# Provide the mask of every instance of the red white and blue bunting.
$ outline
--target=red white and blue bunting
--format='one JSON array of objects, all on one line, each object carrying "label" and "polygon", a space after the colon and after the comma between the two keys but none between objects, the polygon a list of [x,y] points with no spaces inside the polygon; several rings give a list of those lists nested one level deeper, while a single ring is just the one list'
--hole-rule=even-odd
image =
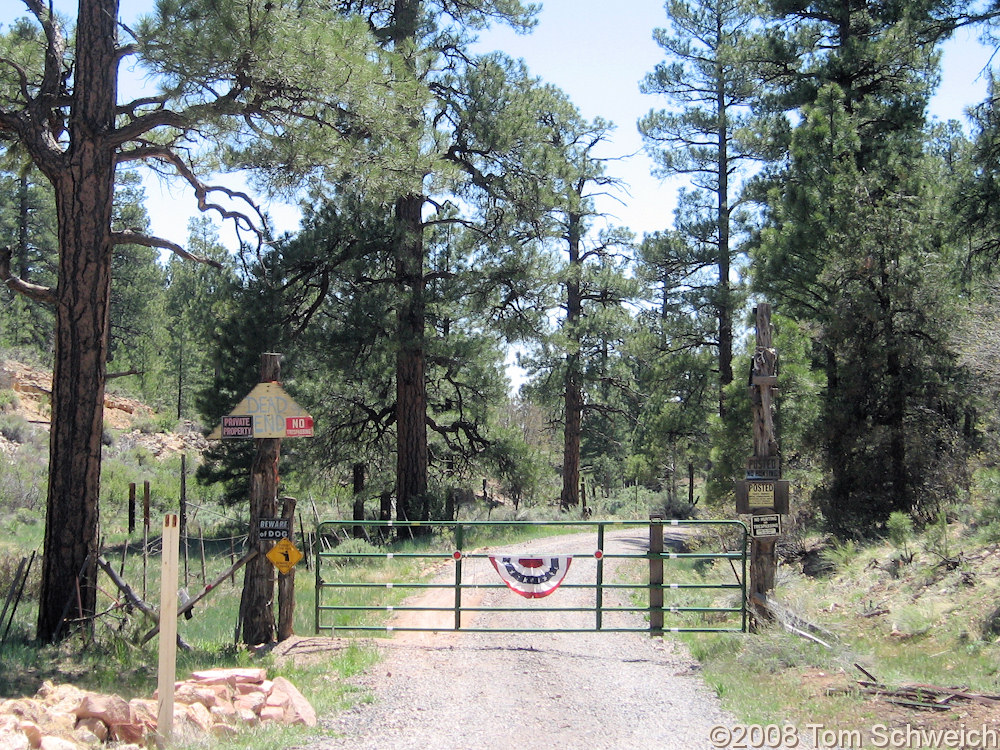
[{"label": "red white and blue bunting", "polygon": [[572,557],[568,555],[526,556],[502,555],[490,555],[490,561],[504,582],[512,591],[526,598],[539,598],[549,595],[559,587],[568,572]]}]

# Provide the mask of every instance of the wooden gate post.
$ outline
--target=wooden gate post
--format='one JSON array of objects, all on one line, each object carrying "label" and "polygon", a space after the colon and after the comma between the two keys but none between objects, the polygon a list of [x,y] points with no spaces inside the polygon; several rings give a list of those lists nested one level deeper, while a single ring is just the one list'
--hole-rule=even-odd
[{"label": "wooden gate post", "polygon": [[[278,641],[286,640],[294,634],[293,628],[295,597],[295,570],[294,566],[286,573],[280,573],[278,577]],[[294,538],[294,517],[297,500],[293,497],[283,497],[281,517],[288,521],[289,535],[290,540]]]},{"label": "wooden gate post", "polygon": [[[755,308],[756,328],[756,347],[752,366],[750,390],[753,422],[753,439],[754,459],[779,456],[778,444],[775,432],[773,411],[774,391],[777,381],[777,354],[773,346],[770,305],[762,303]],[[770,616],[763,604],[774,587],[777,561],[776,552],[776,536],[755,536],[751,538],[749,599],[758,617],[770,620]]]},{"label": "wooden gate post", "polygon": [[[274,518],[277,514],[278,467],[281,438],[255,438],[256,452],[250,474],[250,520],[248,548],[257,549],[258,554],[247,563],[240,611],[243,615],[243,642],[249,646],[273,641],[275,630],[275,621],[273,608],[275,579],[274,567],[266,557],[271,543],[258,537],[260,518]],[[263,353],[261,357],[260,382],[280,382],[280,353]]]}]

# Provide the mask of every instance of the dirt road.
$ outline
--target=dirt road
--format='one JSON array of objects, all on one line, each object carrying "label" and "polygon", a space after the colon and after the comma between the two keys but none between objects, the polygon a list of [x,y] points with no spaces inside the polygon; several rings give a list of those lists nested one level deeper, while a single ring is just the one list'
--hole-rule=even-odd
[{"label": "dirt road", "polygon": [[[434,748],[438,750],[558,750],[562,748],[689,750],[712,747],[708,733],[715,724],[734,725],[702,679],[697,666],[678,642],[637,633],[504,633],[438,632],[434,633],[399,633],[387,641],[378,641],[384,659],[358,681],[374,694],[374,701],[324,720],[324,726],[340,736],[310,744],[306,750],[360,749],[391,750]],[[581,534],[503,548],[504,553],[543,555],[573,554],[572,565],[565,582],[594,580],[593,543]],[[481,613],[462,623],[476,627],[591,627],[595,616],[593,611],[574,613]],[[548,607],[594,607],[592,590],[561,588],[547,598],[529,601]],[[646,550],[644,530],[609,533],[604,552]],[[505,589],[470,592],[485,607],[522,606],[526,600]],[[498,576],[486,560],[468,560],[462,581],[496,583]],[[640,613],[610,613],[604,616],[607,627],[644,626]],[[441,627],[452,627],[454,614],[437,612]],[[614,578],[617,560],[606,560],[605,581]],[[624,593],[611,604],[625,605]]]}]

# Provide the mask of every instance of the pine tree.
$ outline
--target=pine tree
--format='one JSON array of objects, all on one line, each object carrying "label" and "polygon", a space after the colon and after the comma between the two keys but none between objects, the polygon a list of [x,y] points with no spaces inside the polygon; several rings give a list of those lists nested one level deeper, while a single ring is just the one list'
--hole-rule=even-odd
[{"label": "pine tree", "polygon": [[[755,285],[781,311],[813,326],[816,366],[826,375],[822,431],[828,479],[817,495],[828,525],[839,533],[856,534],[876,530],[894,510],[929,513],[927,482],[940,465],[959,466],[968,447],[962,428],[963,376],[946,341],[953,293],[947,287],[949,258],[929,176],[935,168],[924,150],[924,110],[933,83],[936,61],[932,47],[916,43],[930,32],[938,5],[907,9],[892,3],[857,6],[818,2],[789,12],[793,33],[768,38],[771,56],[760,70],[778,89],[773,100],[799,104],[799,120],[792,133],[788,163],[769,184],[767,218],[755,256]],[[795,50],[795,75],[784,76]],[[809,55],[796,45],[810,39]]]}]

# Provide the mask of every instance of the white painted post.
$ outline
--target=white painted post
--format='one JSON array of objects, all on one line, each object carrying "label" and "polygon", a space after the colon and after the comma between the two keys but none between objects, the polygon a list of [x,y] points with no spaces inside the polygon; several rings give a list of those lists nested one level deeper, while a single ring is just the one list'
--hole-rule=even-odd
[{"label": "white painted post", "polygon": [[157,745],[160,749],[170,744],[172,731],[174,700],[174,685],[176,677],[177,603],[179,543],[179,520],[177,514],[169,514],[164,517],[162,544],[161,593],[159,615],[160,638],[159,646]]}]

